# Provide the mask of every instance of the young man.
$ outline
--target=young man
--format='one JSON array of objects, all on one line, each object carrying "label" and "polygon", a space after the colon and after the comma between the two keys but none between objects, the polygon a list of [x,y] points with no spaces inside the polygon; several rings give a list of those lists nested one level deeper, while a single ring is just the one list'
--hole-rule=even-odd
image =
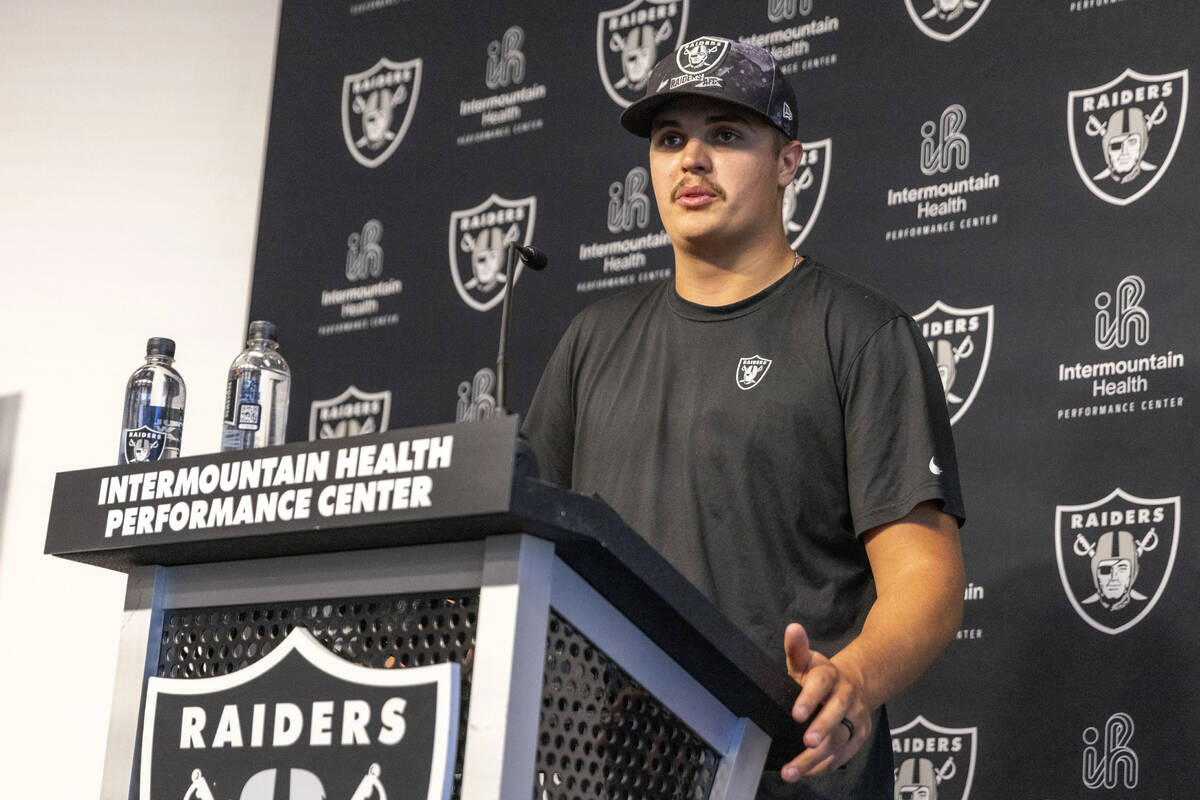
[{"label": "young man", "polygon": [[803,686],[792,715],[807,726],[806,749],[779,772],[763,775],[763,797],[892,798],[893,764],[883,702],[918,676],[957,632],[964,582],[956,522],[964,517],[944,396],[932,356],[910,317],[877,293],[790,250],[782,225],[783,194],[801,161],[795,95],[768,52],[724,39],[701,36],[655,65],[644,98],[622,113],[623,127],[650,140],[650,168],[660,216],[674,247],[675,278],[604,299],[584,310],[569,327],[546,369],[522,429],[547,479],[601,497],[649,541]]}]

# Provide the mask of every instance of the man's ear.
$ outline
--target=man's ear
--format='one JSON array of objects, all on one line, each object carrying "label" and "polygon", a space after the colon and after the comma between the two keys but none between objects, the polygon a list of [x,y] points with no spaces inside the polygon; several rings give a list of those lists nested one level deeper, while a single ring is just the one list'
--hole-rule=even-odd
[{"label": "man's ear", "polygon": [[793,140],[784,144],[780,151],[778,162],[779,171],[778,175],[779,187],[786,187],[795,177],[797,171],[802,164],[803,148],[801,142]]}]

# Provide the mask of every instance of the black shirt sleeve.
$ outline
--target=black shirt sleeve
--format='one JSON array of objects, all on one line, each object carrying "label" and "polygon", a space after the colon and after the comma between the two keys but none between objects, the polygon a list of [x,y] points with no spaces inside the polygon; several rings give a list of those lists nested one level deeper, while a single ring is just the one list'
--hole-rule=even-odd
[{"label": "black shirt sleeve", "polygon": [[929,349],[911,318],[896,316],[879,327],[864,344],[841,377],[840,388],[845,423],[848,489],[854,528],[859,535],[873,527],[900,519],[921,502],[934,500],[961,525],[965,519],[957,471],[957,464],[943,388]]},{"label": "black shirt sleeve", "polygon": [[541,479],[567,488],[571,488],[575,430],[573,356],[580,322],[577,317],[560,340],[541,377],[520,432],[520,445],[533,452]]}]

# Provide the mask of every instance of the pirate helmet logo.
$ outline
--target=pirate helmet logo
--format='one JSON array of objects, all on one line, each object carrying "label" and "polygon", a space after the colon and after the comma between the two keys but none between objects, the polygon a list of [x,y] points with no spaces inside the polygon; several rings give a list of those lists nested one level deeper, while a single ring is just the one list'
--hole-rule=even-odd
[{"label": "pirate helmet logo", "polygon": [[785,188],[783,200],[783,225],[792,249],[798,249],[813,229],[824,201],[830,175],[831,153],[831,139],[826,138],[815,142],[804,142],[802,162],[793,180]]},{"label": "pirate helmet logo", "polygon": [[416,107],[421,83],[422,60],[417,58],[404,62],[396,62],[382,57],[375,65],[365,71],[345,76],[343,80],[341,115],[344,140],[351,155],[361,164],[369,168],[378,167],[394,153],[407,132]]},{"label": "pirate helmet logo", "polygon": [[515,243],[527,245],[532,241],[536,210],[536,196],[509,201],[493,193],[486,201],[470,209],[452,212],[449,233],[449,261],[454,284],[460,296],[467,305],[479,311],[490,310],[502,301],[508,283],[519,278],[523,267],[518,259],[515,274],[509,276],[506,271],[506,256],[508,245]]},{"label": "pirate helmet logo", "polygon": [[907,725],[890,730],[895,764],[894,800],[967,800],[972,786],[976,755],[978,732],[976,727],[954,729],[934,724],[919,715]]},{"label": "pirate helmet logo", "polygon": [[715,68],[725,56],[729,48],[729,41],[710,37],[701,37],[688,42],[679,49],[676,56],[676,63],[680,70],[689,75],[701,74]]},{"label": "pirate helmet logo", "polygon": [[597,21],[597,58],[601,79],[608,96],[621,107],[627,107],[643,96],[651,71],[662,55],[676,49],[683,40],[687,24],[689,0],[634,0],[624,6],[599,13]]},{"label": "pirate helmet logo", "polygon": [[994,305],[968,309],[957,308],[939,301],[914,316],[934,357],[945,396],[952,425],[961,419],[977,397],[989,364],[993,338]]},{"label": "pirate helmet logo", "polygon": [[1178,542],[1180,497],[1147,499],[1136,497],[1118,488],[1095,503],[1056,507],[1056,555],[1063,587],[1075,611],[1093,628],[1109,634],[1120,633],[1134,626],[1148,614],[1162,594],[1173,567]]},{"label": "pirate helmet logo", "polygon": [[309,440],[344,438],[381,432],[388,429],[392,393],[388,390],[371,393],[363,391],[351,384],[334,398],[313,401],[310,408],[309,431]]},{"label": "pirate helmet logo", "polygon": [[953,40],[964,34],[977,22],[992,0],[904,0],[910,17],[919,30],[932,39],[945,42]]},{"label": "pirate helmet logo", "polygon": [[[205,678],[149,678],[146,685],[141,736],[139,787],[141,797],[182,797],[192,800],[235,798],[242,800],[323,800],[328,797],[397,800],[450,796],[459,710],[459,664],[451,663],[391,670],[357,666],[327,649],[306,629],[298,626],[273,651],[234,672]],[[299,696],[319,699],[314,702],[297,702],[296,686],[304,687]]]},{"label": "pirate helmet logo", "polygon": [[1188,70],[1160,75],[1147,75],[1128,69],[1102,86],[1068,92],[1068,128],[1072,157],[1081,179],[1094,195],[1114,205],[1128,205],[1143,196],[1160,180],[1172,161],[1181,137],[1187,108]]}]

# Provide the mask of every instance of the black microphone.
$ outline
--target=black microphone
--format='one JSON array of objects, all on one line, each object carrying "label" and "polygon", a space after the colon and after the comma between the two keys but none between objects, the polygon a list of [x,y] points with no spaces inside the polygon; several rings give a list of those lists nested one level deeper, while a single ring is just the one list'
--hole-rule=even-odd
[{"label": "black microphone", "polygon": [[544,252],[532,246],[524,246],[511,242],[507,247],[506,260],[506,269],[507,283],[504,297],[502,301],[501,323],[496,372],[496,401],[498,412],[502,414],[508,414],[505,404],[505,373],[507,342],[509,334],[510,309],[516,281],[516,270],[517,260],[532,270],[539,271],[547,267],[548,259]]}]

